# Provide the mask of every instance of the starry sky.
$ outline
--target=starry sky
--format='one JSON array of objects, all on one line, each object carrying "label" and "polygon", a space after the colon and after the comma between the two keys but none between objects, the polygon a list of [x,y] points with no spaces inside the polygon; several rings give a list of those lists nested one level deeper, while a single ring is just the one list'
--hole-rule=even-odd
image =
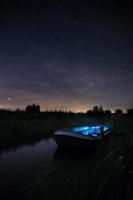
[{"label": "starry sky", "polygon": [[0,108],[23,108],[30,103],[37,103],[41,105],[42,110],[60,109],[71,110],[76,112],[89,110],[95,105],[101,105],[105,108],[113,110],[117,108],[127,109],[133,106],[133,91],[132,89],[133,77],[133,18],[132,9],[129,1],[95,1],[80,0],[75,1],[69,0],[52,0],[47,1],[43,0],[1,0],[0,3]]}]

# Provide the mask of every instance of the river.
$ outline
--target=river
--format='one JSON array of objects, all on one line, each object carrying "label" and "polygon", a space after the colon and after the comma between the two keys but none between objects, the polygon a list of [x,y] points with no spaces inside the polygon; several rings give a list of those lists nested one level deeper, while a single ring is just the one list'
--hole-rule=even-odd
[{"label": "river", "polygon": [[[25,189],[23,193],[23,188],[24,188],[32,184],[36,179],[40,177],[41,181],[34,182],[37,184],[31,188],[31,190],[28,189],[29,194],[31,194],[35,191],[40,193],[42,199],[53,199],[56,195],[57,199],[64,199],[69,196],[73,199],[74,196],[77,199],[86,199],[90,196],[95,185],[93,182],[94,177],[93,172],[97,165],[97,160],[94,155],[83,151],[80,155],[80,151],[76,152],[74,151],[67,152],[61,151],[57,148],[57,144],[53,138],[49,138],[51,139],[41,141],[31,145],[27,145],[1,153],[0,156],[0,200],[20,200],[24,200],[28,198],[22,195],[25,195]],[[39,197],[35,196],[35,200]],[[29,200],[33,198],[28,199]]]},{"label": "river", "polygon": [[54,153],[57,147],[56,142],[52,138],[48,140],[43,140],[33,145],[26,145],[16,149],[12,149],[8,151],[4,152],[0,154],[0,200],[16,199],[19,194],[19,189],[22,185],[30,183],[34,177],[43,170],[44,171],[52,160],[53,158]]}]

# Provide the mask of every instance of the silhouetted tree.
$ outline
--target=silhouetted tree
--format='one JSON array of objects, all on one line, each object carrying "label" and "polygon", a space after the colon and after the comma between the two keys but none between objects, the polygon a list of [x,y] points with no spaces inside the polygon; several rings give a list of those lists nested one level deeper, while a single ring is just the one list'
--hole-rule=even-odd
[{"label": "silhouetted tree", "polygon": [[115,114],[121,115],[123,113],[122,109],[116,109],[115,112]]},{"label": "silhouetted tree", "polygon": [[86,116],[92,117],[93,113],[92,110],[87,110],[86,114],[88,115]]},{"label": "silhouetted tree", "polygon": [[101,105],[99,108],[99,112],[103,114],[104,113],[103,108]]},{"label": "silhouetted tree", "polygon": [[99,109],[99,115],[101,118],[104,114],[104,111],[102,106],[100,106]]},{"label": "silhouetted tree", "polygon": [[94,118],[95,117],[102,117],[104,113],[102,106],[98,107],[99,106],[94,106],[92,110]]},{"label": "silhouetted tree", "polygon": [[93,113],[98,113],[99,111],[99,110],[98,106],[94,106],[93,109]]},{"label": "silhouetted tree", "polygon": [[109,116],[113,113],[111,111],[107,109],[107,110],[104,111],[104,114],[107,116]]},{"label": "silhouetted tree", "polygon": [[127,109],[127,115],[132,116],[133,116],[133,108],[129,108],[131,109]]},{"label": "silhouetted tree", "polygon": [[29,106],[28,104],[25,110],[27,112],[34,113],[36,113],[40,112],[40,105],[34,104],[30,104]]}]

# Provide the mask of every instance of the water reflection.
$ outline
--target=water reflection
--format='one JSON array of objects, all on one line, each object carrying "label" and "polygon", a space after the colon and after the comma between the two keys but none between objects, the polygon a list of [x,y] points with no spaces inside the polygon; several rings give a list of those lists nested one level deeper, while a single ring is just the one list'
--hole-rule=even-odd
[{"label": "water reflection", "polygon": [[40,171],[45,169],[47,166],[52,160],[54,152],[57,147],[55,141],[51,138],[52,139],[46,140],[40,141],[40,142],[33,145],[27,145],[20,148],[14,149],[12,149],[6,152],[0,154],[0,185],[2,198],[0,198],[1,199],[3,200],[8,198],[9,195],[11,197],[8,199],[15,198],[15,197],[18,186],[19,187],[24,183],[30,182],[34,176],[38,176],[36,175],[41,172]]},{"label": "water reflection", "polygon": [[18,148],[19,149],[24,147],[28,147],[29,146],[30,147],[40,143],[40,142],[45,141],[45,142],[50,141],[51,138],[49,136],[47,139],[46,137],[43,141],[42,139],[38,140],[33,140],[32,142],[32,140],[25,142],[27,143],[22,142],[22,145],[20,140],[20,144],[18,145],[15,144],[15,145],[8,147],[0,149],[0,157],[1,155],[1,154],[5,153],[3,154],[11,152],[16,152]]}]

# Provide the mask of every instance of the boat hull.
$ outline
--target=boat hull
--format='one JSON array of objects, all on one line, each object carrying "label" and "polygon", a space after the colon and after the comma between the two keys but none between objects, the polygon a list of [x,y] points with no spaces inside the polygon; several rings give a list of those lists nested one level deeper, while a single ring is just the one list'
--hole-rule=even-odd
[{"label": "boat hull", "polygon": [[69,133],[65,133],[67,134],[62,133],[62,134],[57,132],[55,135],[55,139],[57,144],[59,148],[68,149],[88,149],[92,150],[96,149],[97,145],[101,142],[101,139],[97,139],[85,136],[79,136],[75,134],[76,135]]},{"label": "boat hull", "polygon": [[56,134],[55,139],[59,148],[68,149],[73,149],[71,148],[78,149],[76,148],[83,149],[93,149],[91,150],[95,149],[98,144],[99,141],[87,140],[84,139],[71,136],[67,137],[69,136],[60,136],[62,135],[58,136],[60,135],[57,136]]}]

